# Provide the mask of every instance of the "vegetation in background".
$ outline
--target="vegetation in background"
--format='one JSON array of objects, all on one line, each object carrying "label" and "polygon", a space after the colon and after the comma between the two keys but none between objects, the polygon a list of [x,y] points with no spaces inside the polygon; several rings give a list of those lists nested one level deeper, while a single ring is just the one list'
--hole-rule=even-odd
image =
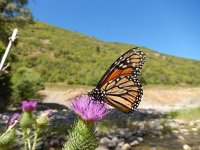
[{"label": "vegetation in background", "polygon": [[14,100],[18,100],[18,101],[30,98],[33,98],[37,96],[36,93],[43,88],[44,88],[43,81],[42,83],[41,78],[40,74],[39,74],[32,69],[22,67],[22,68],[17,69],[15,73],[13,75],[11,79],[12,84],[13,94],[12,92],[13,98]]},{"label": "vegetation in background", "polygon": [[29,8],[26,7],[27,3],[28,5],[28,0],[0,0],[0,40],[6,43],[7,43],[8,37],[8,36],[10,33],[11,23],[13,23],[18,26],[23,26],[30,22],[32,20],[32,16]]},{"label": "vegetation in background", "polygon": [[[17,27],[23,27],[32,21],[32,15],[29,9],[29,8],[26,7],[28,3],[28,0],[0,0],[0,61],[5,51],[6,47],[8,43],[8,40],[12,30]],[[13,74],[11,74],[12,70],[12,66],[9,69],[9,74],[5,74],[0,76],[0,97],[1,103],[0,108],[1,110],[6,108],[5,106],[10,103],[9,102],[11,95],[12,97],[13,91],[15,94],[17,90],[19,91],[19,89],[14,88],[14,90],[12,86],[11,79]],[[13,64],[16,60],[16,57],[12,52],[8,58],[8,61],[11,61]]]},{"label": "vegetation in background", "polygon": [[197,108],[181,108],[183,109],[173,111],[168,113],[168,117],[171,118],[176,119],[180,119],[184,120],[189,121],[200,119],[200,107],[195,107]]},{"label": "vegetation in background", "polygon": [[[14,73],[16,68],[23,67],[31,68],[40,73],[43,81],[46,82],[65,82],[68,84],[95,85],[110,65],[122,54],[129,49],[137,45],[103,42],[91,37],[79,33],[66,30],[39,22],[35,22],[27,27],[19,30],[20,36],[17,46],[12,52],[14,56],[12,57],[15,61],[12,65]],[[142,71],[141,78],[143,84],[152,84],[185,85],[189,84],[196,85],[200,85],[200,61],[190,60],[191,59],[180,58],[159,53],[143,47],[140,49],[145,52],[147,56],[146,62]]]}]

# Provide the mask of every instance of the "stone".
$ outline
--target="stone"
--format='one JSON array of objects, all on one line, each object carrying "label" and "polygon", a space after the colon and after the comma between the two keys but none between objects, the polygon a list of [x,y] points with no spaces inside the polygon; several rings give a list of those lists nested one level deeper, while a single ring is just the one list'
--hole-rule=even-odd
[{"label": "stone", "polygon": [[127,132],[124,137],[124,139],[128,140],[132,137],[132,133],[131,132]]},{"label": "stone", "polygon": [[115,148],[116,147],[118,142],[118,138],[117,137],[113,137],[112,140],[109,141],[108,146],[110,148]]},{"label": "stone", "polygon": [[109,144],[111,140],[109,138],[105,137],[104,137],[100,139],[100,143],[104,145],[108,145]]},{"label": "stone", "polygon": [[137,139],[139,142],[143,142],[143,138],[141,137],[137,137]]},{"label": "stone", "polygon": [[168,126],[172,129],[176,129],[180,127],[179,126],[178,123],[174,122],[168,122]]},{"label": "stone", "polygon": [[192,150],[192,149],[189,145],[185,144],[184,143],[183,148],[185,150]]},{"label": "stone", "polygon": [[126,133],[125,132],[124,130],[120,130],[119,133],[120,137],[124,137]]},{"label": "stone", "polygon": [[121,147],[121,150],[130,150],[131,148],[131,146],[127,143],[125,144]]},{"label": "stone", "polygon": [[179,140],[184,141],[185,141],[185,138],[183,136],[179,135],[178,138]]},{"label": "stone", "polygon": [[135,140],[133,142],[132,141],[130,145],[132,146],[136,146],[139,145],[139,141]]},{"label": "stone", "polygon": [[50,146],[55,147],[56,147],[60,144],[58,139],[52,139],[50,142]]},{"label": "stone", "polygon": [[195,132],[199,130],[196,128],[192,128],[192,132],[193,131]]},{"label": "stone", "polygon": [[177,130],[172,130],[172,133],[177,134],[180,132]]},{"label": "stone", "polygon": [[96,150],[109,150],[109,149],[103,146],[100,146],[95,149]]},{"label": "stone", "polygon": [[121,147],[126,143],[123,141],[119,143],[118,143],[117,147]]},{"label": "stone", "polygon": [[111,141],[117,143],[118,143],[119,139],[117,137],[113,137]]}]

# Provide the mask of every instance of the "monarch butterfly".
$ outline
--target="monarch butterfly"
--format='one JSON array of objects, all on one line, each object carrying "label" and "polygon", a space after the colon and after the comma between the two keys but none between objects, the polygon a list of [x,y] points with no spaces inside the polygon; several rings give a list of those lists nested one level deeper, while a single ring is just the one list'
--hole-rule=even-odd
[{"label": "monarch butterfly", "polygon": [[145,61],[145,53],[141,51],[137,51],[140,47],[136,47],[129,50],[119,57],[109,68],[102,77],[98,83],[95,89],[94,89],[90,92],[87,94],[92,98],[90,99],[101,101],[99,102],[104,102],[126,113],[129,113],[135,111],[138,106],[141,100],[141,98],[143,94],[142,86],[138,78]]}]

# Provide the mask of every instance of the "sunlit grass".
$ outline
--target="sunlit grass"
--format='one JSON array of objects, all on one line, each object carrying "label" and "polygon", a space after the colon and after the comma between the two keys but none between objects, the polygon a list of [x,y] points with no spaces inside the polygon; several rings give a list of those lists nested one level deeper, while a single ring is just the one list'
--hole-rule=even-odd
[{"label": "sunlit grass", "polygon": [[185,108],[178,110],[173,111],[168,113],[168,117],[174,119],[180,119],[188,121],[192,121],[200,119],[200,107],[195,107],[197,108]]},{"label": "sunlit grass", "polygon": [[85,85],[68,85],[67,83],[63,82],[59,82],[57,83],[45,83],[45,89],[52,90],[61,90],[59,91],[66,90],[70,90],[68,89],[72,90],[79,89],[89,90],[95,87],[91,86]]}]

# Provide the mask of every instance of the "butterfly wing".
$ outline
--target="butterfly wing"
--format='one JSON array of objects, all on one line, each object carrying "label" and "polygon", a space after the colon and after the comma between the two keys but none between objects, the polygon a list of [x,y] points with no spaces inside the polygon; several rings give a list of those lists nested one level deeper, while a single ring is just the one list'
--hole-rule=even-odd
[{"label": "butterfly wing", "polygon": [[138,79],[135,78],[131,76],[121,76],[117,78],[116,78],[105,84],[102,88],[103,91],[106,91],[106,97],[103,101],[114,107],[119,109],[127,113],[134,111],[138,106],[141,100],[141,97],[143,93],[142,87]]},{"label": "butterfly wing", "polygon": [[141,51],[135,51],[139,49],[138,47],[131,49],[125,53],[114,62],[109,68],[98,83],[97,87],[100,91],[105,93],[105,96],[103,100],[106,103],[114,107],[119,109],[124,112],[129,113],[135,110],[138,106],[141,100],[141,98],[143,93],[142,86],[138,78],[139,75],[145,61],[145,54]]},{"label": "butterfly wing", "polygon": [[140,70],[142,67],[145,61],[145,54],[141,51],[135,51],[139,49],[140,48],[136,47],[129,50],[118,58],[109,68],[102,77],[99,82],[97,86],[97,88],[100,88],[109,81],[113,80],[115,78],[120,76],[125,75],[133,76],[137,78],[139,76]]}]

